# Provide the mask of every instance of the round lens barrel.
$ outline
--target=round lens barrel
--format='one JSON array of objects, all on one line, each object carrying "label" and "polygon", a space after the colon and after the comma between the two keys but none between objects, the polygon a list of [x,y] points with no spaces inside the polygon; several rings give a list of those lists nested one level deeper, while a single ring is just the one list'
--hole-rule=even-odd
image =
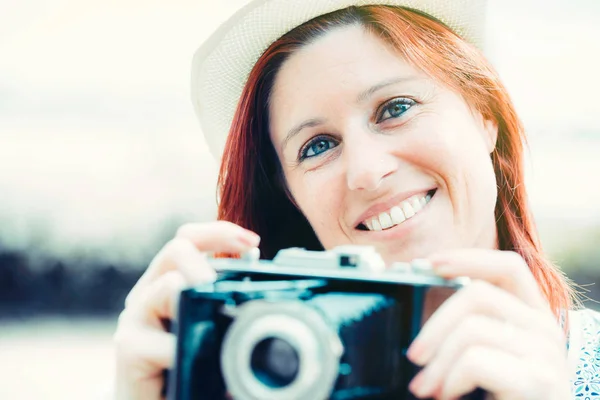
[{"label": "round lens barrel", "polygon": [[251,369],[257,379],[267,386],[273,388],[282,388],[292,383],[295,379],[299,370],[299,357],[297,352],[290,343],[280,338],[272,337],[263,340],[258,343],[252,352],[251,359]]}]

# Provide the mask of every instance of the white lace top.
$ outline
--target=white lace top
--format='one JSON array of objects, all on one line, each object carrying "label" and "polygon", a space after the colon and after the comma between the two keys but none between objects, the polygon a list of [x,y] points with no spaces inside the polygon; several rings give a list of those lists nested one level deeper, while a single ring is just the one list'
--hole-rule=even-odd
[{"label": "white lace top", "polygon": [[570,328],[568,345],[569,353],[568,351],[569,362],[572,371],[573,399],[584,400],[600,400],[600,313],[587,309],[574,311],[569,312]]}]

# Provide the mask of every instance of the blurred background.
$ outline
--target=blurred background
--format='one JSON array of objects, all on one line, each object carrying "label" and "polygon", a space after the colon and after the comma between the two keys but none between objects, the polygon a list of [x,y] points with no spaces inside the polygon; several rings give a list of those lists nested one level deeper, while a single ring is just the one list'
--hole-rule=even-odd
[{"label": "blurred background", "polygon": [[[111,336],[125,295],[153,256],[183,222],[215,219],[215,186],[217,166],[207,150],[189,100],[190,61],[195,48],[218,24],[245,1],[67,0],[0,0],[0,377],[0,399],[90,399],[110,383],[112,360]],[[600,171],[600,2],[596,0],[490,0],[487,52],[511,92],[529,133],[527,184],[545,247],[551,256],[591,299],[600,300],[600,289],[593,285],[600,275],[600,193],[597,176]],[[584,305],[598,309],[598,304],[590,300]]]}]

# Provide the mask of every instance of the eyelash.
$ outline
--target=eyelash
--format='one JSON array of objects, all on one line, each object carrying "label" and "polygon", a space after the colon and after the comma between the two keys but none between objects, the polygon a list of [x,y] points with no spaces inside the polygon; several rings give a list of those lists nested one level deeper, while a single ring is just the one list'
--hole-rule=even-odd
[{"label": "eyelash", "polygon": [[[417,104],[414,100],[407,98],[395,98],[388,101],[381,106],[376,114],[376,122],[380,123],[389,119],[395,118],[399,118],[413,106]],[[307,154],[311,147],[322,141],[327,141],[331,142],[335,141],[330,137],[323,135],[318,135],[305,144],[300,150],[298,160],[302,161],[308,158],[316,157],[324,153],[331,148],[328,149],[318,154],[309,156]],[[385,112],[399,105],[411,106],[402,112],[401,114],[395,117],[390,115],[390,117],[383,119],[383,116]]]},{"label": "eyelash", "polygon": [[[379,112],[377,113],[377,117],[376,122],[379,123],[392,118],[399,118],[413,106],[417,104],[414,100],[407,98],[395,98],[385,103],[379,108]],[[395,117],[391,116],[387,118],[382,119],[384,113],[394,107],[399,106],[397,105],[411,106],[402,112],[399,116]]]},{"label": "eyelash", "polygon": [[325,141],[333,142],[336,140],[334,140],[330,137],[324,135],[320,135],[315,137],[308,142],[307,142],[305,146],[301,148],[299,156],[299,161],[302,161],[308,158],[310,158],[318,156],[322,154],[327,150],[321,153],[309,156],[307,154],[311,147],[320,142]]}]

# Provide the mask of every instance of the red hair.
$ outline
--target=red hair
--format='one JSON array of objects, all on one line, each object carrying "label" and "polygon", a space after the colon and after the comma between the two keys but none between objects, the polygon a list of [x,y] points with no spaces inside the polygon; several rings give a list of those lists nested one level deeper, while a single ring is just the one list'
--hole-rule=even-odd
[{"label": "red hair", "polygon": [[501,83],[497,74],[479,50],[461,38],[441,22],[417,11],[398,7],[374,5],[349,8],[320,16],[287,33],[271,45],[256,63],[243,90],[228,137],[222,161],[218,183],[220,201],[218,212],[219,219],[230,221],[256,232],[262,237],[260,254],[271,259],[279,249],[296,246],[312,249],[322,249],[317,237],[305,218],[289,199],[278,160],[268,133],[268,101],[274,78],[280,66],[296,50],[336,27],[359,24],[393,46],[403,58],[463,96],[469,105],[486,119],[498,124],[498,136],[496,146],[491,155],[497,181],[498,197],[495,211],[499,249],[516,251],[523,257],[555,314],[571,308],[571,290],[564,276],[544,255],[528,203],[524,183],[523,143],[525,139],[524,130],[505,87]]}]

